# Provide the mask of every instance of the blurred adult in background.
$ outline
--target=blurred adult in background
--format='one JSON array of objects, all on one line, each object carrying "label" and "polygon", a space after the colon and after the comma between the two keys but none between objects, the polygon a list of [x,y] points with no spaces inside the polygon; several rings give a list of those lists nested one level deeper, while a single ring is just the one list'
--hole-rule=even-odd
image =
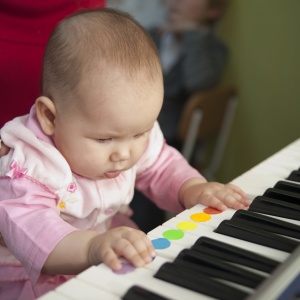
[{"label": "blurred adult in background", "polygon": [[[218,85],[228,58],[228,50],[225,44],[217,34],[217,25],[224,13],[227,5],[228,0],[167,0],[167,22],[163,25],[150,28],[149,32],[153,39],[158,49],[163,69],[164,83],[164,102],[158,120],[167,142],[179,150],[181,146],[177,139],[177,129],[181,113],[187,100],[193,93],[211,88]],[[163,211],[158,208],[146,198],[140,192],[136,191],[131,207],[135,213],[132,218],[139,226],[143,230],[147,232],[156,227],[165,221],[165,215]]]},{"label": "blurred adult in background", "polygon": [[158,120],[168,143],[180,148],[176,140],[177,127],[182,110],[189,96],[196,92],[211,88],[219,84],[228,56],[228,51],[224,42],[218,37],[216,27],[225,10],[227,2],[226,0],[167,0],[168,9],[167,12],[167,23],[162,26],[150,29],[150,33],[158,48],[163,69],[165,94],[163,107]]},{"label": "blurred adult in background", "polygon": [[27,113],[34,102],[39,95],[39,89],[41,66],[43,56],[46,43],[50,34],[58,22],[65,17],[78,9],[82,8],[105,7],[105,0],[53,0],[49,1],[33,0],[0,0],[0,84],[1,98],[0,121],[0,128],[8,121],[14,117]]}]

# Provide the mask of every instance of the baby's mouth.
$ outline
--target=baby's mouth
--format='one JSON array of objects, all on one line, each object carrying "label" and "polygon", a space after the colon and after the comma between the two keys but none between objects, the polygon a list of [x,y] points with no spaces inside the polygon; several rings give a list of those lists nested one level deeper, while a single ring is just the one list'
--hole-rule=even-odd
[{"label": "baby's mouth", "polygon": [[110,172],[104,173],[104,177],[108,178],[111,179],[109,178],[114,178],[118,177],[121,172],[122,171],[114,171]]}]

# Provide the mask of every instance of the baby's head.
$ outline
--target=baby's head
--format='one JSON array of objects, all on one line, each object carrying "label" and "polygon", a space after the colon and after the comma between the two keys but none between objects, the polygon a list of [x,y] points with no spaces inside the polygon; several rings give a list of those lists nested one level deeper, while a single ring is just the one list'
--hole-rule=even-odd
[{"label": "baby's head", "polygon": [[124,71],[129,76],[138,78],[140,73],[145,74],[150,82],[160,76],[160,66],[156,48],[144,28],[128,15],[108,8],[107,9],[89,10],[80,11],[72,15],[60,22],[53,32],[48,42],[45,53],[43,62],[42,85],[42,95],[50,98],[55,102],[68,98],[75,93],[81,93],[81,83],[91,78],[91,71],[106,73],[108,69],[117,68]]},{"label": "baby's head", "polygon": [[158,54],[155,46],[145,30],[128,15],[111,9],[99,9],[82,11],[71,16],[60,22],[53,32],[47,45],[43,63],[42,88],[42,96],[37,99],[36,104],[38,119],[45,134],[52,136],[55,145],[69,163],[73,171],[78,174],[90,178],[109,178],[117,176],[119,171],[123,171],[132,167],[141,156],[147,144],[148,133],[153,126],[161,108],[163,96],[163,85],[161,68]]}]

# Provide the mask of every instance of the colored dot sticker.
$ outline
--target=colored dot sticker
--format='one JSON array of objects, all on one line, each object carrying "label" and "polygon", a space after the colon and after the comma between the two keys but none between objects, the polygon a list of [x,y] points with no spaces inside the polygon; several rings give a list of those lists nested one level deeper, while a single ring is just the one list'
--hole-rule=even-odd
[{"label": "colored dot sticker", "polygon": [[219,210],[214,208],[208,207],[206,208],[202,211],[208,214],[219,214],[223,212]]},{"label": "colored dot sticker", "polygon": [[165,238],[158,238],[156,239],[155,239],[151,241],[153,245],[154,248],[158,250],[161,249],[165,249],[169,247],[170,247],[171,244],[169,240]]},{"label": "colored dot sticker", "polygon": [[173,229],[169,229],[171,230],[168,230],[163,233],[163,237],[164,237],[169,240],[178,240],[182,238],[183,238],[184,234],[185,233],[181,230]]},{"label": "colored dot sticker", "polygon": [[125,274],[133,272],[136,269],[131,263],[127,262],[122,262],[122,266],[120,270],[116,271],[113,271],[114,273],[119,274]]},{"label": "colored dot sticker", "polygon": [[184,222],[180,222],[177,224],[177,228],[179,228],[181,230],[193,230],[197,228],[199,226],[195,223],[190,221],[182,221]]},{"label": "colored dot sticker", "polygon": [[205,222],[211,219],[211,216],[209,214],[202,212],[201,213],[197,213],[193,214],[190,216],[191,220],[192,220],[196,222]]}]

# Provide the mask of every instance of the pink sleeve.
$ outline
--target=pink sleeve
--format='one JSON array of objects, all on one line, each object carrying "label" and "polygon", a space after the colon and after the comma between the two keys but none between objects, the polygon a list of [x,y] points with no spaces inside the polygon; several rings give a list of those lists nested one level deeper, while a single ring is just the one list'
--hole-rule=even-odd
[{"label": "pink sleeve", "polygon": [[[137,175],[136,188],[142,192],[161,208],[169,211],[176,212],[182,211],[184,208],[179,201],[178,196],[180,188],[185,181],[193,177],[197,177],[204,178],[196,169],[192,168],[181,154],[175,149],[169,146],[164,142],[158,156],[152,165],[141,173]],[[155,147],[155,143],[154,145],[148,147]]]},{"label": "pink sleeve", "polygon": [[9,249],[22,263],[32,281],[35,282],[38,278],[42,268],[48,256],[60,240],[68,234],[77,229],[64,221],[59,215],[59,211],[56,207],[57,203],[56,195],[47,190],[45,187],[26,176],[25,177],[12,179],[10,178],[0,178],[0,188],[1,192],[0,199],[0,231]]}]

